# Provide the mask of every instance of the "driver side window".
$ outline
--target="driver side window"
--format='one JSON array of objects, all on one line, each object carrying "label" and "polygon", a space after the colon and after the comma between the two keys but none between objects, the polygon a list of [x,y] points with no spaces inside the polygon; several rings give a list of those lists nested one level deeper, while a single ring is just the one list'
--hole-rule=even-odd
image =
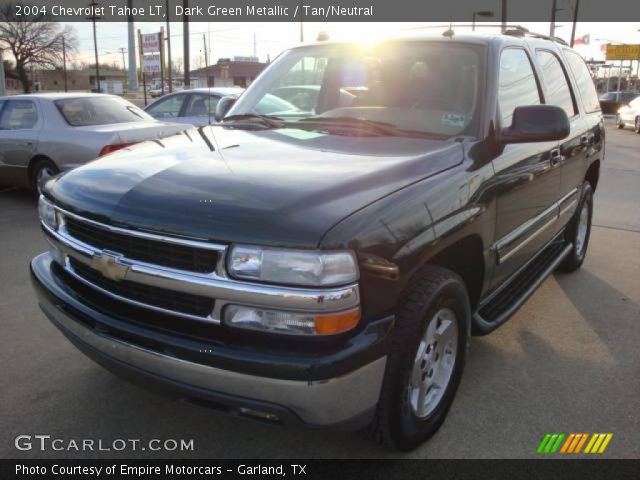
[{"label": "driver side window", "polygon": [[185,94],[178,94],[168,97],[162,98],[149,106],[146,111],[156,119],[169,119],[178,117],[186,96]]},{"label": "driver side window", "polygon": [[498,99],[501,118],[501,128],[511,127],[513,114],[516,107],[520,106],[537,105],[541,104],[541,99],[535,74],[529,57],[525,50],[518,48],[508,48],[503,51],[501,55],[499,80]]}]

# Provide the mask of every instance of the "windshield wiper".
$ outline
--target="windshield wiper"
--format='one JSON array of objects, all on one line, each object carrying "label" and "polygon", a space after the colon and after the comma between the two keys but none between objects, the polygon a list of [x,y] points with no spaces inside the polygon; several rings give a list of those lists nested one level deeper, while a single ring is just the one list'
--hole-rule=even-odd
[{"label": "windshield wiper", "polygon": [[283,121],[281,118],[274,116],[249,113],[244,114],[237,114],[225,117],[222,119],[222,123],[246,120],[253,121],[258,121],[264,125],[270,128],[275,128],[283,126]]},{"label": "windshield wiper", "polygon": [[372,134],[382,136],[396,136],[420,138],[445,138],[447,137],[427,132],[408,130],[398,128],[395,124],[386,122],[354,117],[328,117],[317,116],[303,118],[293,123],[312,126],[313,124],[342,126],[349,128],[363,129]]}]

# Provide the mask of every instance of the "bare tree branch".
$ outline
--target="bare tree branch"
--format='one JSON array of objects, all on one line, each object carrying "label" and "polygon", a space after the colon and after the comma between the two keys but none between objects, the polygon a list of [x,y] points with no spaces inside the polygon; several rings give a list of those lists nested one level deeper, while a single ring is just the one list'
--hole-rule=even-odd
[{"label": "bare tree branch", "polygon": [[74,50],[76,42],[74,32],[69,26],[63,27],[60,23],[52,21],[50,17],[41,13],[30,16],[16,16],[16,5],[26,5],[20,2],[13,4],[3,4],[0,8],[0,48],[8,50],[13,54],[16,72],[26,94],[31,91],[31,84],[28,74],[28,68],[56,68],[63,64],[63,43],[67,52]]}]

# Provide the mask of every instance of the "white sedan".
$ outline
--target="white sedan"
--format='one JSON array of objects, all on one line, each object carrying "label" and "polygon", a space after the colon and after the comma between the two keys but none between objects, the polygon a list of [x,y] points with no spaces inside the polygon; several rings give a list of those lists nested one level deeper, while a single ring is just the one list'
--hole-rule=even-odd
[{"label": "white sedan", "polygon": [[623,106],[618,110],[616,122],[619,129],[623,129],[627,126],[633,127],[636,133],[640,133],[640,97],[637,97],[627,105]]}]

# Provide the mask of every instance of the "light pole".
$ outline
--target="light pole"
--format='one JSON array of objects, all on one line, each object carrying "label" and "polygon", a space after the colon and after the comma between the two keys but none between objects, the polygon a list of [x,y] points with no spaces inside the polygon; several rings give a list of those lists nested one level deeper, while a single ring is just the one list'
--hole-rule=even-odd
[{"label": "light pole", "polygon": [[475,11],[473,12],[472,23],[472,31],[475,31],[476,17],[482,17],[487,18],[495,16],[493,11]]}]

